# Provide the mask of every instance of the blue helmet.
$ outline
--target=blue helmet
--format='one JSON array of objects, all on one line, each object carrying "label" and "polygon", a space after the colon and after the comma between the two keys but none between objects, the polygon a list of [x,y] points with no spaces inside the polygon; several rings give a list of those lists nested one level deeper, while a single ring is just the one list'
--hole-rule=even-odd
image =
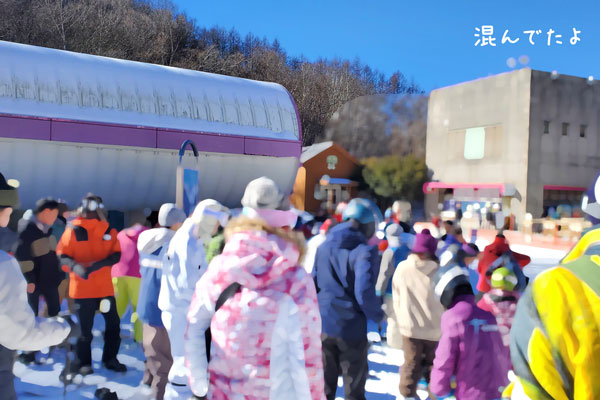
[{"label": "blue helmet", "polygon": [[600,220],[600,173],[596,178],[592,184],[587,190],[583,198],[581,210],[594,219],[595,222]]},{"label": "blue helmet", "polygon": [[368,224],[375,221],[375,215],[370,204],[364,199],[359,198],[355,198],[350,201],[344,211],[343,210],[342,219],[345,221],[352,219],[357,221],[362,224]]}]

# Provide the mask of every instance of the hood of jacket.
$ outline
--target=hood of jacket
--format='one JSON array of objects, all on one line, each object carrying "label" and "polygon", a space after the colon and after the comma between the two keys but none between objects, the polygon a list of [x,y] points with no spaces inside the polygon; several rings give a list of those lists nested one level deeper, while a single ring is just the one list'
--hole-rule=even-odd
[{"label": "hood of jacket", "polygon": [[243,286],[253,289],[259,289],[285,281],[284,275],[291,269],[299,265],[300,252],[296,245],[278,235],[259,230],[246,230],[237,232],[230,236],[219,258],[223,266],[228,267],[232,280],[239,283]]},{"label": "hood of jacket", "polygon": [[326,241],[333,247],[343,249],[351,250],[362,244],[366,244],[367,240],[364,234],[357,229],[353,227],[351,222],[345,222],[335,226],[328,231]]},{"label": "hood of jacket", "polygon": [[407,265],[420,271],[427,276],[432,277],[439,268],[438,263],[432,260],[422,260],[414,253],[409,255],[405,261]]},{"label": "hood of jacket", "polygon": [[159,227],[161,228],[156,228],[147,230],[139,233],[137,244],[138,252],[141,253],[151,254],[162,247],[166,244],[170,242],[174,235],[175,235],[176,231],[163,227]]},{"label": "hood of jacket", "polygon": [[70,222],[74,226],[79,226],[83,227],[86,231],[90,232],[94,232],[96,234],[100,237],[102,237],[104,233],[108,231],[109,226],[108,222],[95,219],[88,219],[79,217]]}]

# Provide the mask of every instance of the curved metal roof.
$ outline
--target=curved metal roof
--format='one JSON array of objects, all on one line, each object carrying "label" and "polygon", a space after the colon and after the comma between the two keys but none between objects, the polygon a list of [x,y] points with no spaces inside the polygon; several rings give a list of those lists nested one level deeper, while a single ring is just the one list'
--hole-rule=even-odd
[{"label": "curved metal roof", "polygon": [[281,85],[158,65],[116,59],[0,41],[0,113],[173,129],[297,141],[301,135],[297,111],[290,93]]}]

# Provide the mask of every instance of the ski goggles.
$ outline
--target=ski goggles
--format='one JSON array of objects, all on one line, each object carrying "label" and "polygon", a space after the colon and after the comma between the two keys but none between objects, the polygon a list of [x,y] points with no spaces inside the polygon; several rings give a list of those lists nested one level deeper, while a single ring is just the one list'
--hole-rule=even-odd
[{"label": "ski goggles", "polygon": [[92,212],[99,210],[103,210],[104,206],[102,202],[92,198],[85,198],[87,199],[83,199],[81,205],[83,209]]}]

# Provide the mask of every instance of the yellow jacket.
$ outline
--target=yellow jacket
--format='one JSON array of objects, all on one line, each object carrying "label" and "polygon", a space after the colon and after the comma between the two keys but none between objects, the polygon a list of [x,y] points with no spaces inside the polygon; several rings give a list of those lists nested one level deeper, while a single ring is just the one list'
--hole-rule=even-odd
[{"label": "yellow jacket", "polygon": [[538,275],[530,285],[519,303],[511,332],[511,354],[514,370],[525,394],[532,399],[600,399],[600,255],[585,255],[589,246],[600,242],[600,228],[585,234],[570,253],[563,260],[559,266],[545,271]]}]

